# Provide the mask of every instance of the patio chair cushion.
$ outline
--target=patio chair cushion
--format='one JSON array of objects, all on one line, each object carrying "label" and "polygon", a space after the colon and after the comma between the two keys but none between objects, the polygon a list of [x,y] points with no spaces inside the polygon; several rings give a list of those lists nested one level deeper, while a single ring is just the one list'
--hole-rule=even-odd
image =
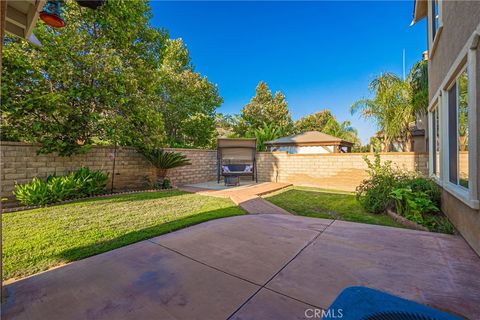
[{"label": "patio chair cushion", "polygon": [[252,172],[253,168],[253,166],[251,165],[246,165],[244,171],[245,172]]},{"label": "patio chair cushion", "polygon": [[[231,176],[236,175],[252,175],[253,173],[253,167],[252,165],[244,164],[230,164],[226,165],[222,165],[222,175],[227,175]],[[247,166],[248,167],[250,168],[248,170]]]}]

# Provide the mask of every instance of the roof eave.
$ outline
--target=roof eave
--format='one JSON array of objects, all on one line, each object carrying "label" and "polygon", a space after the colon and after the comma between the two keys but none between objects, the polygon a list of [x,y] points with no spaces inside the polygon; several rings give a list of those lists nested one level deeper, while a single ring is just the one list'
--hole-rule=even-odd
[{"label": "roof eave", "polygon": [[5,31],[10,34],[28,40],[33,35],[33,30],[39,17],[39,13],[42,9],[46,1],[47,0],[38,0],[34,1],[30,0],[6,0]]},{"label": "roof eave", "polygon": [[353,146],[354,144],[348,141],[342,140],[338,140],[334,141],[320,141],[298,142],[281,142],[269,141],[263,143],[266,145],[289,146],[323,146],[338,145]]},{"label": "roof eave", "polygon": [[411,25],[412,25],[426,17],[427,17],[428,11],[428,2],[425,0],[415,0],[413,16],[413,21],[412,19]]}]

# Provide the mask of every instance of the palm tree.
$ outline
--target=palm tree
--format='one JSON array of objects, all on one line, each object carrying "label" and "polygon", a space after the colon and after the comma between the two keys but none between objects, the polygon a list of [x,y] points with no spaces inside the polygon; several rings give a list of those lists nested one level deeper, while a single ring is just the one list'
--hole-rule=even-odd
[{"label": "palm tree", "polygon": [[373,118],[382,132],[387,150],[388,152],[391,141],[400,141],[408,145],[411,138],[410,133],[411,124],[415,119],[415,109],[412,103],[412,88],[408,82],[391,73],[385,73],[377,77],[370,83],[369,87],[370,91],[375,95],[373,99],[362,99],[355,102],[350,109],[352,113],[361,112],[361,116],[365,118]]},{"label": "palm tree", "polygon": [[166,177],[168,169],[189,165],[191,165],[190,160],[184,155],[180,153],[176,152],[169,152],[162,149],[145,149],[141,151],[147,159],[156,167],[157,177],[156,183],[162,185]]},{"label": "palm tree", "polygon": [[414,64],[414,65],[410,71],[409,76],[407,80],[412,88],[412,103],[417,113],[423,113],[427,111],[428,106],[429,102],[428,89],[428,62],[425,60],[421,60]]},{"label": "palm tree", "polygon": [[391,73],[385,73],[378,76],[370,83],[369,88],[370,92],[374,94],[374,98],[370,99],[361,99],[352,104],[350,110],[352,114],[360,112],[361,116],[368,119],[374,118],[381,132],[386,149],[388,152],[391,142],[396,141],[401,142],[406,147],[406,151],[409,151],[411,143],[411,128],[416,116],[426,112],[428,105],[428,65],[427,61],[418,61],[412,68],[407,79],[403,80],[399,77]]},{"label": "palm tree", "polygon": [[262,127],[255,129],[256,130],[252,133],[246,135],[248,136],[254,136],[257,140],[257,151],[266,151],[266,147],[264,143],[267,141],[273,140],[283,136],[286,134],[286,130],[283,129],[279,127],[274,126],[274,124],[269,124],[264,122],[262,126]]},{"label": "palm tree", "polygon": [[323,132],[350,142],[357,146],[361,145],[361,141],[358,137],[358,131],[352,127],[350,121],[344,121],[340,123],[334,118],[330,118],[324,128]]}]

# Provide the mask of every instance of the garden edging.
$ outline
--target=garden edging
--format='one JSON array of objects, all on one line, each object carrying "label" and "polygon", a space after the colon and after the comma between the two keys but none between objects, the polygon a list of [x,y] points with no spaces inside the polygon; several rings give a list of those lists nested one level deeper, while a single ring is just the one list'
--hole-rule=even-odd
[{"label": "garden edging", "polygon": [[425,227],[420,225],[404,217],[399,215],[391,209],[387,208],[387,215],[389,216],[397,222],[409,228],[422,231],[430,231]]}]

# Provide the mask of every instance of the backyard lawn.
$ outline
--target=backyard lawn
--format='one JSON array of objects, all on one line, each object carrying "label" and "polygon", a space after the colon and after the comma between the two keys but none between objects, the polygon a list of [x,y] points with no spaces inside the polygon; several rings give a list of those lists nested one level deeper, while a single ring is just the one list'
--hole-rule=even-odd
[{"label": "backyard lawn", "polygon": [[346,192],[325,190],[316,188],[302,187],[294,186],[266,196],[265,199],[282,208],[294,214],[303,216],[343,220],[355,222],[400,227],[402,226],[386,215],[379,215],[366,212],[357,201],[354,194]]},{"label": "backyard lawn", "polygon": [[236,206],[228,199],[210,197],[173,190],[147,193],[140,193],[96,199],[38,209],[3,214],[3,279],[20,278],[69,262],[97,254],[188,226],[213,219],[244,214],[243,210]]}]

